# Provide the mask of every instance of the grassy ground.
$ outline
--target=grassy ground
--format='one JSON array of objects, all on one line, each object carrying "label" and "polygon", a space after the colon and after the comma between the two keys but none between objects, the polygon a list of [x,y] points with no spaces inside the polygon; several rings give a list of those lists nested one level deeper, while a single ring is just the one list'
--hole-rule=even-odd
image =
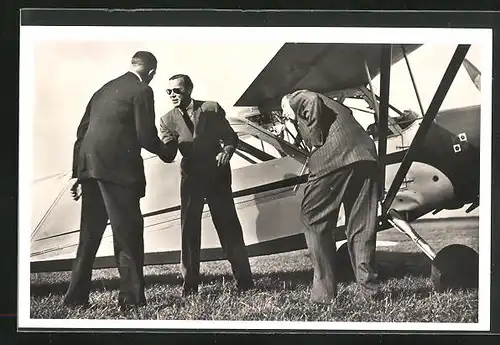
[{"label": "grassy ground", "polygon": [[[309,297],[312,274],[311,264],[305,250],[250,259],[256,282],[256,290],[239,294],[235,289],[228,261],[202,263],[201,269],[203,282],[199,295],[181,299],[181,281],[177,264],[145,267],[148,305],[131,312],[120,312],[116,305],[118,290],[118,275],[116,269],[94,270],[93,287],[90,298],[92,305],[89,309],[69,308],[59,305],[69,282],[69,272],[57,273],[40,273],[31,275],[31,318],[55,319],[133,319],[202,320],[319,321],[372,322],[478,322],[478,290],[449,291],[442,293],[435,292],[429,277],[430,260],[420,252],[412,242],[393,229],[379,234],[379,240],[399,242],[396,246],[381,247],[377,254],[383,299],[377,302],[368,302],[358,297],[356,283],[340,283],[337,301],[329,305],[317,305],[309,303]],[[425,224],[414,227],[437,251],[450,243],[462,243],[478,250],[478,239],[477,222]]]}]

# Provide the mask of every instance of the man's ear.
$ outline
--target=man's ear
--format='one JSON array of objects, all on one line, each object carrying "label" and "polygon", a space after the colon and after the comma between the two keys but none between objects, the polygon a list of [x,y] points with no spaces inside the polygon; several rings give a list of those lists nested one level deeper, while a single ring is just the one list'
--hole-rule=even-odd
[{"label": "man's ear", "polygon": [[150,77],[154,75],[156,72],[156,68],[151,69],[148,73],[149,78]]}]

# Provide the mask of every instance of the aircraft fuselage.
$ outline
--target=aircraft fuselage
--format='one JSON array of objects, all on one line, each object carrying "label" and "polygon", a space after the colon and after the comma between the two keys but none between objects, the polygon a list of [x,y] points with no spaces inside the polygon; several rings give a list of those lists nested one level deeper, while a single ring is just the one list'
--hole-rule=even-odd
[{"label": "aircraft fuselage", "polygon": [[[405,180],[392,205],[394,209],[408,213],[409,219],[415,219],[420,216],[436,209],[453,209],[460,208],[465,204],[475,202],[479,194],[480,157],[479,153],[480,137],[480,105],[442,111],[437,115],[426,136],[424,142],[406,176]],[[418,128],[418,122],[416,122],[402,133],[402,138],[395,138],[390,140],[405,143],[410,146],[411,139]],[[399,165],[395,162],[387,167],[386,189],[390,185]],[[399,162],[404,154],[404,150],[390,152],[389,158],[393,158],[399,155]]]}]

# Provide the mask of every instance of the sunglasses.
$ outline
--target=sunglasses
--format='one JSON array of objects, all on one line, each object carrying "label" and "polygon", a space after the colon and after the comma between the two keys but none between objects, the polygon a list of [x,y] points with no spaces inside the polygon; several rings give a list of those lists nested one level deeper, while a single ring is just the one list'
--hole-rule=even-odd
[{"label": "sunglasses", "polygon": [[183,92],[183,90],[179,88],[174,88],[172,89],[166,89],[167,94],[170,95],[173,93],[177,94],[178,95],[182,94]]}]

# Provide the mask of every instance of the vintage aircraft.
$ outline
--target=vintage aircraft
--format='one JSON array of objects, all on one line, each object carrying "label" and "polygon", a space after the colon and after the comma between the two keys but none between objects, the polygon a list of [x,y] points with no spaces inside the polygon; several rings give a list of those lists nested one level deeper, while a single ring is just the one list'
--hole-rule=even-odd
[{"label": "vintage aircraft", "polygon": [[[476,252],[465,246],[449,246],[436,254],[410,226],[410,222],[429,212],[457,208],[472,202],[471,210],[479,205],[479,106],[437,112],[458,70],[464,61],[469,46],[459,46],[426,113],[416,117],[398,110],[390,104],[388,95],[391,65],[418,49],[419,45],[325,44],[286,43],[279,51],[234,105],[240,107],[239,116],[229,118],[232,127],[239,134],[240,143],[232,162],[234,200],[244,231],[245,241],[250,257],[306,248],[299,216],[302,185],[307,179],[307,150],[277,111],[282,94],[299,89],[308,89],[324,93],[343,103],[349,98],[364,99],[374,110],[375,124],[369,129],[377,144],[387,187],[381,205],[379,231],[393,226],[407,234],[433,261],[432,277],[438,289],[456,286],[477,286],[478,260]],[[145,158],[145,167],[148,184],[145,198],[140,202],[145,221],[145,261],[147,265],[179,262],[180,235],[179,156],[173,164],[164,164],[155,156]],[[60,175],[59,180],[65,185],[33,230],[31,236],[31,272],[70,270],[77,249],[80,204],[70,200],[68,175]],[[203,225],[201,260],[223,260],[224,256],[207,207],[202,218]],[[94,264],[95,268],[115,267],[111,230],[107,228]],[[339,247],[339,267],[349,268],[347,251],[345,245]],[[345,239],[342,216],[334,234],[337,241]],[[375,95],[371,81],[380,73],[381,96]],[[401,115],[397,120],[388,116],[389,108]],[[353,274],[347,268],[345,275]]]}]

